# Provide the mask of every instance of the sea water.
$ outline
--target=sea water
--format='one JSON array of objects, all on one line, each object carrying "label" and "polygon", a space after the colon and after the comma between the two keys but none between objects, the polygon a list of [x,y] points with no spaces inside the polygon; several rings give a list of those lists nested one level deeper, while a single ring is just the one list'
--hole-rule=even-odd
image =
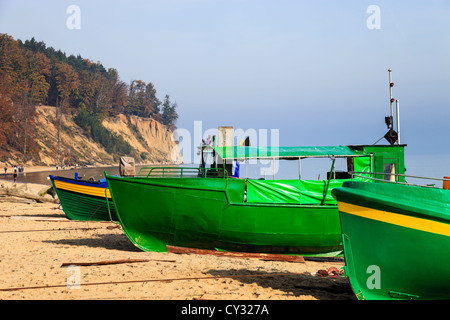
[{"label": "sea water", "polygon": [[[299,179],[300,175],[302,179],[315,180],[323,180],[327,179],[327,174],[330,170],[333,162],[327,158],[307,158],[301,160],[300,165],[298,160],[279,160],[274,166],[272,161],[257,161],[239,162],[239,178],[265,179],[269,180],[276,179]],[[18,173],[17,182],[22,183],[52,184],[48,178],[50,174],[70,178],[74,178],[76,173],[84,179],[92,178],[96,180],[103,179],[105,170],[110,175],[119,175],[119,170],[118,166],[113,166],[109,167],[77,168],[70,168],[41,172],[33,172],[27,173],[25,168],[24,172]],[[441,178],[445,176],[450,176],[450,155],[441,155],[437,156],[423,155],[406,155],[405,160],[406,174],[410,175],[419,176]],[[442,181],[436,181],[411,178],[407,178],[408,182],[420,184],[434,184],[440,187],[442,186]],[[335,162],[335,171],[347,171],[346,159],[337,158]],[[10,171],[7,175],[1,174],[0,179],[13,181],[13,176]],[[182,167],[198,167],[198,164],[183,164]],[[137,173],[142,166],[136,166]],[[234,174],[235,163],[233,165],[233,172]]]}]

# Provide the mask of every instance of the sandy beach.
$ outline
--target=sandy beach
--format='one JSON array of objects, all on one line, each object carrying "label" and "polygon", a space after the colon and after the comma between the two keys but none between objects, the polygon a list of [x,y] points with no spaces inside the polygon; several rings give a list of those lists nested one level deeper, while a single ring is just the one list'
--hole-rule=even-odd
[{"label": "sandy beach", "polygon": [[123,299],[154,300],[355,300],[346,277],[338,276],[333,278],[325,272],[333,266],[338,269],[344,265],[343,259],[298,262],[266,261],[256,258],[220,257],[211,255],[143,252],[131,243],[118,225],[111,222],[84,222],[68,220],[57,203],[36,201],[19,197],[1,195],[0,200],[0,237],[2,244],[0,248],[0,299],[13,300],[76,300],[80,299],[95,300]]}]

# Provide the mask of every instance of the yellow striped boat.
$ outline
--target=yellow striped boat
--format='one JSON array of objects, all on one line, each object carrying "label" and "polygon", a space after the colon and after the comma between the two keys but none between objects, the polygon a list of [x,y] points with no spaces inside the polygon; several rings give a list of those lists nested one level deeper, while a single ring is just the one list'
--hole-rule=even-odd
[{"label": "yellow striped boat", "polygon": [[98,181],[91,181],[74,179],[50,175],[50,179],[58,196],[61,205],[67,217],[72,220],[89,221],[118,221],[117,216],[105,178]]},{"label": "yellow striped boat", "polygon": [[434,299],[450,299],[450,275],[449,271],[450,259],[450,190],[439,188],[380,182],[344,182],[342,187],[331,190],[337,200],[343,239],[344,252],[346,263],[346,272],[353,290],[359,299]]}]

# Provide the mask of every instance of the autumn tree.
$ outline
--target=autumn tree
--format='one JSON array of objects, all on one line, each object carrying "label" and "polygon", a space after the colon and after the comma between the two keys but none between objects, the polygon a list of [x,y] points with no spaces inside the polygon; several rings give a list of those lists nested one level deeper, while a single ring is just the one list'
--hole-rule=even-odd
[{"label": "autumn tree", "polygon": [[16,41],[11,37],[5,34],[0,34],[0,60],[1,82],[1,109],[6,112],[2,117],[3,121],[10,123],[2,125],[2,135],[7,145],[19,149],[19,142],[17,138],[17,133],[19,132],[20,126],[17,120],[17,117],[20,113],[19,105],[22,99],[23,93],[25,89],[24,73],[25,69],[25,62],[21,51]]},{"label": "autumn tree", "polygon": [[[95,83],[95,91],[93,97],[92,112],[100,119],[101,119],[107,116],[111,100],[112,91],[111,84],[107,77],[107,75],[99,68],[94,71]],[[100,65],[99,61],[97,64]]]},{"label": "autumn tree", "polygon": [[61,118],[63,114],[70,112],[83,128],[86,134],[102,144],[108,151],[126,154],[132,151],[128,145],[103,127],[102,120],[107,116],[116,116],[122,113],[154,119],[163,123],[173,130],[177,119],[176,103],[172,104],[168,95],[162,104],[157,97],[154,85],[150,82],[146,83],[141,80],[134,80],[128,85],[120,79],[118,71],[113,68],[105,69],[100,62],[94,62],[79,55],[66,55],[62,50],[57,50],[34,38],[25,41],[15,40],[9,35],[0,33],[0,147],[5,150],[14,149],[23,153],[25,160],[29,155],[38,154],[35,119],[36,111],[35,106],[42,103],[56,107],[56,121],[58,140],[57,160],[60,165],[61,141]]},{"label": "autumn tree", "polygon": [[5,72],[0,70],[0,148],[6,147],[9,137],[13,136],[14,132],[14,127],[10,125],[14,120],[14,112],[13,103],[8,94],[8,90],[6,86],[6,80],[7,76]]},{"label": "autumn tree", "polygon": [[0,34],[0,70],[4,72],[3,82],[8,91],[8,94],[13,101],[13,102],[21,100],[25,86],[26,61],[24,56],[16,41],[11,36],[4,34]]},{"label": "autumn tree", "polygon": [[127,103],[128,97],[128,87],[126,83],[120,80],[118,72],[116,69],[110,68],[108,71],[108,80],[110,84],[110,98],[109,115],[115,116],[119,114],[124,112]]},{"label": "autumn tree", "polygon": [[41,52],[33,53],[30,51],[25,51],[25,56],[27,65],[26,72],[25,89],[23,93],[22,104],[22,111],[20,115],[21,128],[23,129],[23,152],[25,160],[27,159],[27,151],[30,147],[36,151],[37,145],[35,142],[36,138],[34,131],[29,128],[33,128],[35,113],[35,107],[37,104],[45,102],[47,97],[49,88],[50,86],[48,80],[51,74],[50,65],[50,60]]},{"label": "autumn tree", "polygon": [[60,160],[60,144],[61,118],[64,111],[64,108],[68,102],[70,95],[75,91],[76,91],[79,85],[79,80],[78,75],[71,66],[66,63],[58,62],[55,67],[55,77],[56,85],[58,92],[58,102],[56,108],[56,118],[58,125],[58,130],[57,134],[58,138],[58,149],[57,160],[58,165],[61,165]]},{"label": "autumn tree", "polygon": [[[32,149],[37,150],[37,144],[35,140],[34,130],[30,130],[30,125],[32,128],[35,114],[35,104],[44,101],[47,97],[49,85],[48,80],[50,73],[49,59],[40,53],[35,55],[30,51],[21,49],[18,42],[6,35],[0,35],[0,70],[2,70],[3,95],[12,103],[13,109],[13,116],[10,120],[7,139],[9,145],[23,152],[25,160],[27,160],[27,149]],[[11,136],[11,130],[15,133]]]},{"label": "autumn tree", "polygon": [[105,115],[106,113],[109,100],[108,85],[107,80],[100,73],[96,72],[92,72],[85,70],[81,70],[79,78],[79,85],[76,91],[73,96],[74,104],[76,108],[85,107],[89,109],[93,113],[101,117]]},{"label": "autumn tree", "polygon": [[50,87],[49,80],[51,73],[51,68],[50,59],[40,52],[34,53],[27,51],[25,54],[27,62],[27,68],[26,75],[28,82],[27,86],[29,90],[29,100],[30,104],[35,105],[39,103],[44,103],[46,100],[48,95],[48,91]]},{"label": "autumn tree", "polygon": [[143,117],[151,117],[159,121],[159,108],[161,103],[156,96],[156,90],[152,83],[145,84],[142,80],[133,80],[130,85],[129,92],[128,103],[126,109],[126,113]]}]

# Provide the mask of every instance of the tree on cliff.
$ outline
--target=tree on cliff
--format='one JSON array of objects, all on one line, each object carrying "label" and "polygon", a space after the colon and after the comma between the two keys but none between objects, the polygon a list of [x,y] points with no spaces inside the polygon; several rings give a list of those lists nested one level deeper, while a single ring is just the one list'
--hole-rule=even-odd
[{"label": "tree on cliff", "polygon": [[79,55],[67,55],[63,52],[47,46],[44,42],[33,39],[24,41],[14,39],[9,35],[0,33],[0,147],[8,154],[12,149],[23,153],[25,162],[31,156],[37,156],[39,149],[37,144],[35,118],[36,111],[35,106],[41,103],[56,107],[56,123],[58,130],[58,149],[57,153],[58,165],[61,152],[61,116],[66,113],[76,116],[81,112],[79,119],[90,119],[84,123],[85,134],[94,138],[111,150],[108,140],[113,141],[124,154],[130,148],[118,138],[108,135],[102,125],[102,120],[108,116],[116,116],[122,113],[155,119],[173,129],[178,116],[176,112],[176,103],[171,105],[168,95],[163,111],[161,101],[157,98],[155,86],[150,82],[146,83],[141,80],[133,80],[129,86],[120,79],[118,71],[113,68],[105,69],[101,62],[94,62]]},{"label": "tree on cliff", "polygon": [[156,96],[156,90],[152,83],[145,84],[145,82],[141,80],[133,80],[130,85],[129,90],[128,103],[126,107],[125,112],[132,115],[136,115],[142,117],[151,117],[155,119],[155,120],[159,120],[159,107],[161,103]]},{"label": "tree on cliff", "polygon": [[178,118],[178,114],[176,110],[177,106],[176,102],[172,104],[171,104],[169,95],[166,95],[165,98],[162,109],[161,122],[161,123],[165,125],[173,132],[176,128],[175,124]]},{"label": "tree on cliff", "polygon": [[79,84],[78,74],[75,72],[71,66],[62,62],[58,62],[55,67],[55,75],[56,85],[58,93],[58,102],[56,108],[56,117],[58,125],[58,129],[57,133],[58,137],[57,164],[61,165],[60,161],[61,147],[60,139],[61,123],[61,117],[65,107],[71,94],[78,88]]},{"label": "tree on cliff", "polygon": [[24,51],[20,48],[19,43],[9,36],[4,34],[0,34],[0,54],[1,90],[3,109],[6,113],[2,121],[8,119],[9,122],[2,131],[3,139],[10,146],[23,152],[25,160],[27,159],[27,151],[30,150],[33,152],[37,151],[37,145],[34,134],[34,126],[35,104],[44,101],[48,93],[49,86],[47,79],[50,73],[49,64],[49,59],[41,54],[35,55],[28,51]]},{"label": "tree on cliff", "polygon": [[25,160],[27,160],[27,151],[34,151],[37,146],[35,142],[36,138],[34,130],[32,130],[34,126],[35,110],[36,105],[45,101],[48,94],[48,91],[50,86],[47,79],[51,76],[50,64],[50,60],[43,54],[39,52],[35,54],[29,51],[25,51],[24,54],[27,62],[26,73],[25,88],[21,105],[22,109],[20,113],[17,117],[22,124],[23,134],[23,152]]},{"label": "tree on cliff", "polygon": [[111,67],[108,71],[108,76],[107,76],[110,88],[110,105],[108,110],[110,115],[115,116],[119,114],[119,113],[123,113],[128,99],[128,87],[125,82],[121,81],[117,70]]},{"label": "tree on cliff", "polygon": [[0,56],[1,86],[0,90],[1,98],[1,110],[6,113],[2,117],[2,130],[3,141],[6,142],[4,146],[9,145],[19,150],[20,148],[20,135],[21,129],[20,122],[18,118],[21,112],[24,93],[26,89],[25,76],[26,65],[25,58],[16,41],[11,37],[7,35],[0,35]]},{"label": "tree on cliff", "polygon": [[8,90],[6,86],[6,73],[0,70],[0,146],[1,148],[7,145],[9,137],[13,136],[14,132],[14,127],[10,125],[14,120],[14,111],[13,104],[11,100],[8,96]]}]

